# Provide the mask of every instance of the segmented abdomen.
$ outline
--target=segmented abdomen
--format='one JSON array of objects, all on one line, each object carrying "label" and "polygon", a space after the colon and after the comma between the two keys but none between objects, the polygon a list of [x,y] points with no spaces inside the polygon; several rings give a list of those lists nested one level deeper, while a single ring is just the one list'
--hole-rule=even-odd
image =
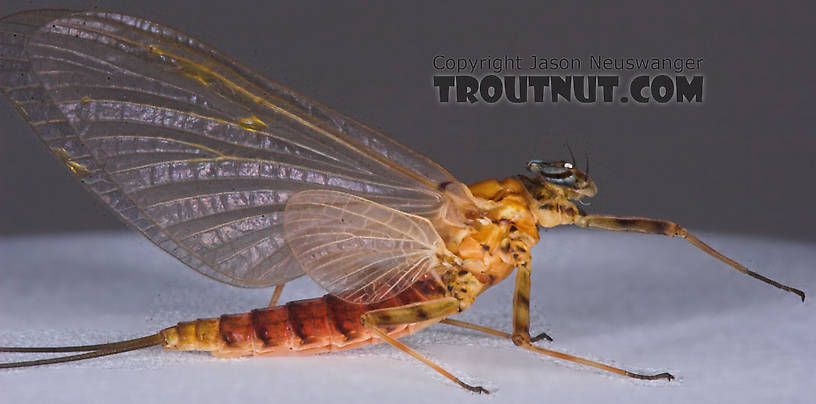
[{"label": "segmented abdomen", "polygon": [[[215,318],[184,322],[161,331],[164,341],[163,348],[173,350],[200,350],[209,351],[220,357],[263,355],[298,355],[337,351],[381,342],[380,338],[374,338],[361,322],[359,317],[366,311],[436,299],[444,296],[446,291],[439,283],[429,279],[417,283],[394,298],[372,305],[356,305],[345,302],[332,295],[326,295],[320,298],[295,301],[279,306],[254,310],[247,313],[227,315]],[[399,337],[413,333],[437,321],[425,322],[386,328],[389,335]]]}]

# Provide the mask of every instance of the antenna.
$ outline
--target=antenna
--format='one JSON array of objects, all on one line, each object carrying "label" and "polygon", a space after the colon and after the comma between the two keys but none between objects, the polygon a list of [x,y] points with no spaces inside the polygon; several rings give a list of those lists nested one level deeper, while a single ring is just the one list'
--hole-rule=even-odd
[{"label": "antenna", "polygon": [[571,148],[568,143],[565,143],[566,148],[567,148],[569,153],[571,157],[572,162],[574,167],[578,165],[576,165],[576,160],[573,152]]}]

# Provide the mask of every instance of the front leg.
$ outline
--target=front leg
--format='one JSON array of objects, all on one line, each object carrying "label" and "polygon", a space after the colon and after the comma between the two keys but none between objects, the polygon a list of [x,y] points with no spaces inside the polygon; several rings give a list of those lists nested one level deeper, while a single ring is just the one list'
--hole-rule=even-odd
[{"label": "front leg", "polygon": [[419,360],[455,383],[470,391],[480,393],[490,393],[481,386],[473,386],[465,383],[421,354],[386,333],[379,327],[400,325],[440,319],[459,312],[459,301],[452,297],[401,306],[374,310],[364,313],[361,317],[362,324],[375,335],[397,348]]},{"label": "front leg", "polygon": [[575,217],[574,222],[577,226],[602,229],[613,231],[621,231],[651,234],[660,234],[672,237],[680,237],[707,254],[725,263],[739,271],[778,288],[798,295],[804,303],[805,293],[798,289],[780,283],[748,269],[739,263],[715,250],[690,233],[683,227],[673,222],[665,220],[636,217],[624,217],[593,215],[582,215]]}]

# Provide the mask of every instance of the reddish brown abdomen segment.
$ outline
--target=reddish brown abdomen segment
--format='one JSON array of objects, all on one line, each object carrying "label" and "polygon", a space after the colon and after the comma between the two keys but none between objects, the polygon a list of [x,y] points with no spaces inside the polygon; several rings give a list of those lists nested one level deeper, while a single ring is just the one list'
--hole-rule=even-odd
[{"label": "reddish brown abdomen segment", "polygon": [[[397,306],[440,298],[446,295],[446,290],[438,283],[432,280],[425,280],[417,283],[394,298],[371,305],[357,305],[348,303],[330,295],[312,299],[293,301],[281,306],[254,310],[250,312],[180,323],[159,332],[164,338],[163,348],[173,350],[200,350],[209,351],[220,357],[264,355],[299,355],[337,351],[382,342],[374,336],[361,324],[360,315],[370,310]],[[388,328],[386,332],[393,337],[401,337],[415,332],[436,322],[436,320]]]}]

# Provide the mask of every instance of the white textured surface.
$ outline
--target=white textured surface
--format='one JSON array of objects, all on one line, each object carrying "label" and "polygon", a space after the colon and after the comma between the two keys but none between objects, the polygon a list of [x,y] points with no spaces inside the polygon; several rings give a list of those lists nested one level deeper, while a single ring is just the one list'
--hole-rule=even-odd
[{"label": "white textured surface", "polygon": [[[480,397],[461,390],[416,361],[385,345],[310,357],[219,360],[200,353],[165,352],[155,348],[105,358],[46,367],[0,371],[0,402],[269,402],[288,403],[379,402],[519,402],[780,403],[813,402],[813,366],[816,355],[816,317],[811,300],[803,304],[796,298],[727,268],[677,239],[568,229],[542,233],[542,242],[534,251],[532,332],[548,331],[556,340],[547,346],[643,372],[669,371],[679,377],[675,382],[641,382],[558,361],[517,349],[509,342],[440,324],[404,340],[466,380],[494,391],[490,397]],[[178,321],[248,310],[265,305],[271,290],[240,290],[211,281],[188,269],[137,235],[112,233],[0,239],[0,345],[53,345],[103,342],[146,335]],[[769,276],[811,292],[816,291],[816,251],[811,244],[755,238],[703,235],[714,247]],[[510,328],[511,279],[487,292],[460,318],[504,329]],[[307,279],[300,279],[283,291],[285,300],[317,296],[322,292]],[[0,362],[33,358],[32,354],[1,354]]]}]

